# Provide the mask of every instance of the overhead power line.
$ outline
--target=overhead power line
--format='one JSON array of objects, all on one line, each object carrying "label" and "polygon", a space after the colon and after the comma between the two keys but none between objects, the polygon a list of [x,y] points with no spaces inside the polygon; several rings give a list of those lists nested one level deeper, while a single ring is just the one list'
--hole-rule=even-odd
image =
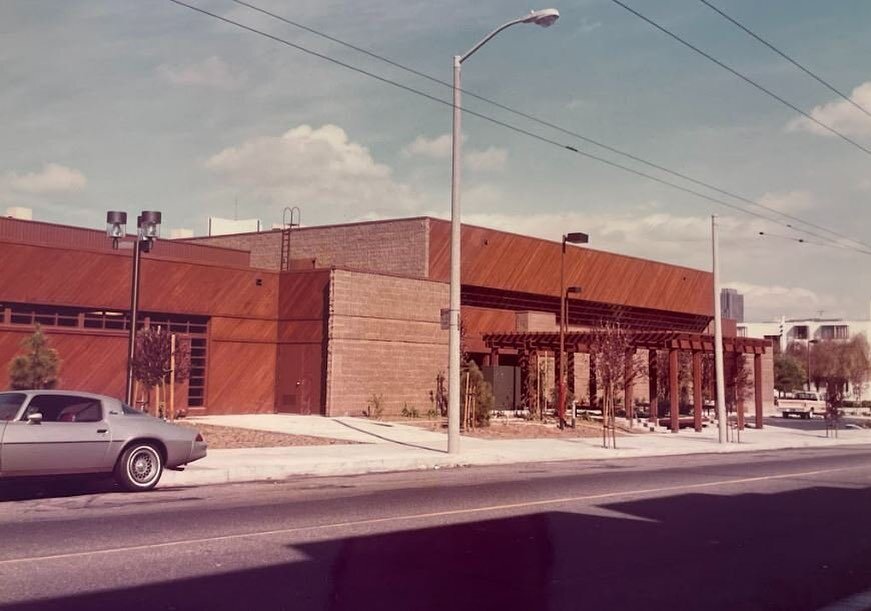
[{"label": "overhead power line", "polygon": [[611,0],[611,1],[695,52],[774,99],[803,117],[867,154],[871,156],[871,150],[845,134],[809,114],[794,104],[742,73],[728,65],[646,16],[619,0]]},{"label": "overhead power line", "polygon": [[[584,157],[695,196],[706,200],[773,223],[783,225],[782,221],[681,185],[559,142],[552,139],[475,111],[463,108],[463,112],[512,131],[574,153]],[[310,49],[274,35],[179,0],[167,0],[170,2],[237,27],[337,65],[448,107],[453,107],[453,103],[430,94]],[[792,229],[831,242],[831,238],[817,234],[808,230],[789,227]],[[871,255],[871,250],[855,247],[846,247],[863,254]]]},{"label": "overhead power line", "polygon": [[[492,105],[515,115],[579,139],[585,142],[655,169],[755,207],[824,232],[836,237],[847,240],[864,248],[871,249],[871,244],[864,243],[849,236],[795,216],[764,205],[752,199],[701,180],[619,149],[551,122],[511,107],[494,100],[465,89],[460,89],[463,94]],[[314,28],[242,0],[230,0],[235,3],[317,36],[335,43],[414,75],[451,89],[453,84],[398,62],[389,58],[325,33]]]},{"label": "overhead power line", "polygon": [[786,60],[853,106],[871,118],[871,113],[862,106],[857,103],[849,96],[841,91],[800,63],[760,36],[743,24],[727,14],[721,9],[706,0],[698,0],[703,4],[707,6],[740,29],[781,57]]}]

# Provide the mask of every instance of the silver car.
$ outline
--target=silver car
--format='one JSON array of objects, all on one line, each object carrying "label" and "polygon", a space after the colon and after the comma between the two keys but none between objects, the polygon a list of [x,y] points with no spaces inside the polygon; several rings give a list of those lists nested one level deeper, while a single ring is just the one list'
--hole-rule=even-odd
[{"label": "silver car", "polygon": [[130,491],[150,490],[158,483],[164,468],[180,470],[188,463],[206,457],[207,446],[202,436],[195,430],[174,425],[140,412],[111,397],[79,392],[31,390],[0,392],[0,478],[29,476],[112,473],[119,485]]}]

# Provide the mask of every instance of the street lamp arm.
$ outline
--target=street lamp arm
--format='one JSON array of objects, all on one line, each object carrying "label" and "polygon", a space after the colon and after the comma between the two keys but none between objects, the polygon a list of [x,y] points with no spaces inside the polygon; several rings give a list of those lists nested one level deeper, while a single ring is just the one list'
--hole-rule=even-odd
[{"label": "street lamp arm", "polygon": [[512,26],[523,23],[533,23],[544,27],[548,27],[554,23],[559,16],[559,12],[555,9],[543,9],[545,10],[533,11],[528,14],[508,22],[495,29],[482,39],[463,55],[459,56],[459,63],[462,63],[471,56],[486,43],[502,31]]},{"label": "street lamp arm", "polygon": [[507,28],[517,24],[522,23],[528,19],[525,15],[524,17],[515,19],[504,24],[491,32],[476,44],[468,51],[464,54],[460,56],[459,60],[460,64],[471,56],[485,44],[499,33]]}]

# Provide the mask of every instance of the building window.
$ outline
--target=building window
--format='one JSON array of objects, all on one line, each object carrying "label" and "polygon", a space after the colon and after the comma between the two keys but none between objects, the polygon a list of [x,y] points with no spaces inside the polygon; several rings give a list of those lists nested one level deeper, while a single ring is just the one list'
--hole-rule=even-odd
[{"label": "building window", "polygon": [[207,349],[207,342],[205,337],[191,337],[191,362],[188,391],[188,407],[202,407],[205,402],[206,355]]},{"label": "building window", "polygon": [[807,340],[809,337],[809,327],[806,325],[798,325],[793,327],[792,331],[793,339],[800,340]]},{"label": "building window", "polygon": [[737,329],[737,336],[740,337],[747,337],[747,328],[742,326],[738,326]]},{"label": "building window", "polygon": [[764,338],[766,340],[770,340],[774,354],[780,354],[780,335],[765,335]]},{"label": "building window", "polygon": [[849,339],[849,329],[848,325],[825,325],[820,327],[820,338],[824,340],[844,340]]},{"label": "building window", "polygon": [[[4,302],[0,304],[0,322],[11,325],[32,326],[38,324],[50,328],[85,329],[93,331],[120,332],[129,332],[129,313],[125,311],[109,310],[95,310],[91,308],[81,308]],[[143,312],[137,318],[137,328],[141,330],[147,326],[159,326],[181,336],[189,337],[191,344],[191,363],[189,383],[188,407],[201,407],[205,405],[205,391],[207,364],[207,343],[208,317],[165,313]]]}]

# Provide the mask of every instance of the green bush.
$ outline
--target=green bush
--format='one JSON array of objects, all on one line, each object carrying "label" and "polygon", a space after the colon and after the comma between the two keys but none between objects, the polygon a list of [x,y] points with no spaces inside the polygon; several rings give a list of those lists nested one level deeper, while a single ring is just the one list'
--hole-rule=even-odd
[{"label": "green bush", "polygon": [[20,343],[25,353],[13,358],[9,365],[10,388],[14,390],[51,389],[57,385],[60,360],[57,351],[49,346],[48,341],[42,331],[41,326],[37,323],[35,332]]},{"label": "green bush", "polygon": [[401,416],[407,418],[411,418],[415,419],[420,417],[419,410],[415,407],[409,407],[407,403],[405,403],[401,411]]}]

